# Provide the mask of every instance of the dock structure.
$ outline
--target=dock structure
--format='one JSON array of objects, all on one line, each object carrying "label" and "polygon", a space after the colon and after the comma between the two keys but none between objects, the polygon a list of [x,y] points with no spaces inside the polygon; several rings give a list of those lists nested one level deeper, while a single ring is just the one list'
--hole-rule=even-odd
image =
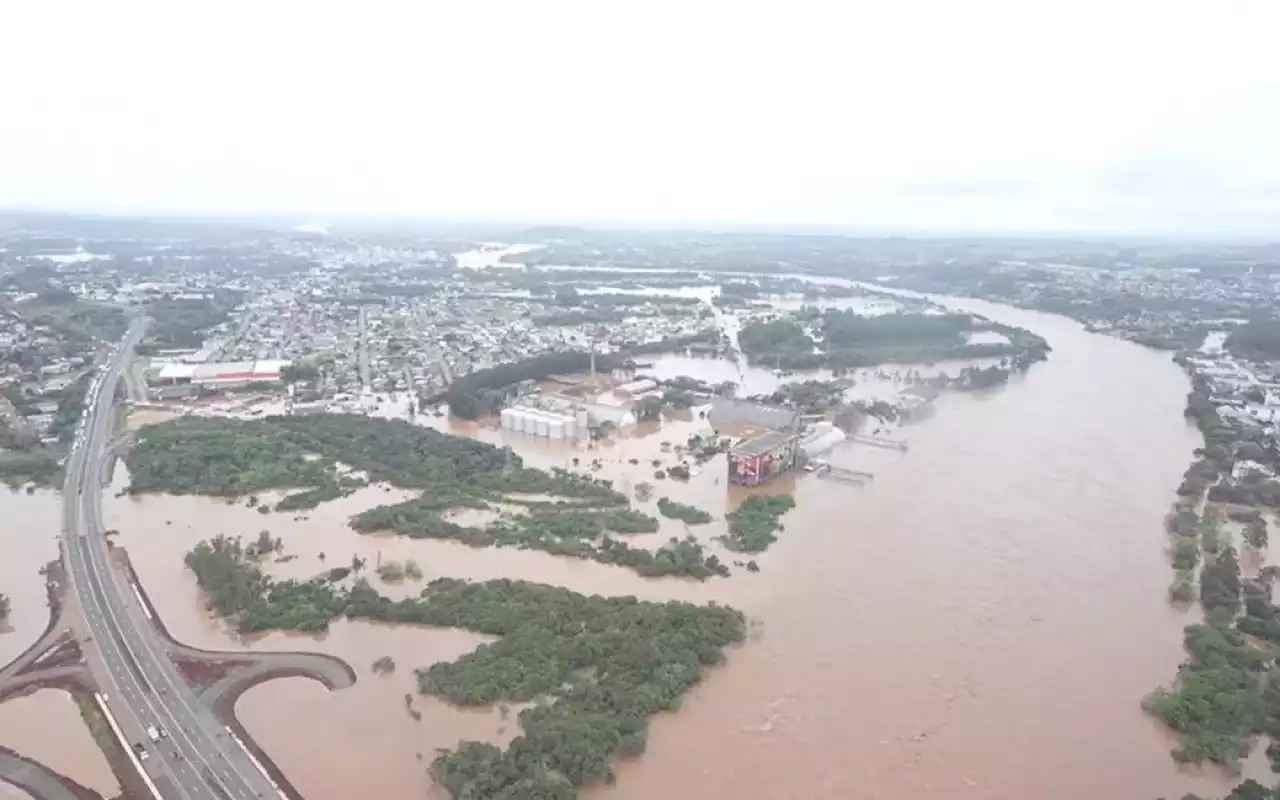
[{"label": "dock structure", "polygon": [[906,441],[862,434],[854,434],[849,437],[850,441],[888,449],[894,449],[905,452],[908,448]]},{"label": "dock structure", "polygon": [[863,485],[871,481],[875,476],[871,473],[832,465],[824,461],[811,462],[811,469],[807,468],[822,479],[836,481],[858,485]]}]

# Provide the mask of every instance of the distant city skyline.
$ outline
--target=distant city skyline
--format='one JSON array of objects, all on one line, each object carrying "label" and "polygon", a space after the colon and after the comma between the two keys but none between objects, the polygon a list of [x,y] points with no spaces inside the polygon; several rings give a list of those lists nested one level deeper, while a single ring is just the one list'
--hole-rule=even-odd
[{"label": "distant city skyline", "polygon": [[604,225],[791,228],[1003,235],[1280,236],[1280,55],[1270,38],[1280,26],[1280,5],[1262,0],[1221,4],[1143,0],[1038,4],[983,0],[966,3],[799,3],[758,8],[718,2],[645,4],[640,10],[568,1],[504,7],[411,7],[387,3],[223,5],[215,15],[146,0],[116,4],[21,4],[5,13],[13,42],[0,55],[0,68],[11,77],[0,135],[0,206],[111,214],[395,218]]}]

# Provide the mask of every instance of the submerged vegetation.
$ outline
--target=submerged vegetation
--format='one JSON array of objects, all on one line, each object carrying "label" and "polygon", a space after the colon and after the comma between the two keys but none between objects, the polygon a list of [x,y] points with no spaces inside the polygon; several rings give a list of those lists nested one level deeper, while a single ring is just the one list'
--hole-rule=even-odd
[{"label": "submerged vegetation", "polygon": [[777,496],[753,496],[744,501],[736,510],[727,515],[730,530],[724,540],[726,547],[737,552],[755,553],[765,551],[776,539],[776,533],[782,529],[780,517],[795,507],[795,500],[789,495]]},{"label": "submerged vegetation", "polygon": [[[694,539],[673,539],[653,551],[632,546],[611,537],[658,532],[659,520],[629,507],[629,499],[609,482],[558,470],[547,472],[526,467],[514,452],[470,439],[451,436],[406,422],[353,415],[320,414],[249,421],[225,419],[184,418],[145,428],[127,457],[133,480],[131,492],[160,491],[236,496],[273,489],[298,489],[274,506],[279,511],[307,509],[347,494],[367,482],[343,469],[354,468],[373,480],[420,492],[416,498],[367,510],[352,517],[351,526],[362,533],[388,531],[415,538],[451,539],[475,547],[498,546],[531,549],[626,567],[644,576],[684,576],[699,579],[728,574],[728,568]],[[524,513],[507,512],[483,527],[459,525],[448,518],[451,511],[520,507]]]},{"label": "submerged vegetation", "polygon": [[499,638],[452,662],[440,662],[417,670],[419,691],[460,705],[481,706],[504,702],[534,703],[518,714],[522,733],[507,748],[471,741],[438,753],[431,774],[457,798],[504,797],[573,798],[578,788],[614,780],[612,759],[638,755],[645,750],[649,719],[660,711],[678,709],[682,695],[701,680],[707,668],[722,661],[724,648],[745,638],[746,618],[733,608],[581,595],[562,588],[506,579],[475,583],[451,579],[432,580],[417,598],[395,601],[381,595],[359,576],[346,589],[330,573],[305,582],[272,580],[237,540],[220,537],[199,544],[185,558],[214,609],[244,632],[272,629],[320,631],[338,617],[460,628]]},{"label": "submerged vegetation", "polygon": [[[758,361],[781,369],[854,368],[889,363],[926,363],[950,359],[1009,358],[1016,369],[1023,369],[1046,358],[1050,348],[1044,339],[1023,329],[1003,325],[969,314],[902,313],[868,316],[845,310],[828,310],[824,312],[808,308],[794,315],[766,321],[754,321],[744,325],[739,334],[739,343],[743,351]],[[983,333],[1001,334],[1007,341],[982,343],[970,341],[970,335]]]},{"label": "submerged vegetation", "polygon": [[1176,685],[1171,689],[1156,690],[1143,701],[1143,707],[1179,734],[1179,743],[1172,756],[1179,762],[1199,763],[1206,760],[1236,769],[1248,751],[1251,737],[1260,731],[1264,716],[1257,700],[1266,688],[1268,696],[1276,692],[1266,671],[1269,660],[1266,654],[1250,645],[1244,636],[1225,623],[1218,621],[1187,627],[1184,641],[1189,657],[1180,669]]},{"label": "submerged vegetation", "polygon": [[[1247,548],[1266,547],[1268,527],[1259,507],[1280,508],[1280,483],[1252,472],[1239,481],[1231,480],[1236,460],[1258,461],[1263,455],[1241,430],[1218,414],[1210,399],[1211,389],[1203,376],[1194,375],[1184,414],[1204,435],[1205,444],[1187,470],[1165,524],[1172,540],[1171,559],[1176,574],[1168,592],[1172,602],[1191,602],[1198,594],[1207,622],[1186,627],[1184,643],[1188,655],[1171,686],[1152,693],[1143,702],[1143,708],[1178,734],[1178,746],[1171,752],[1176,761],[1189,763],[1214,762],[1237,772],[1258,736],[1272,740],[1266,751],[1273,771],[1280,771],[1280,667],[1276,666],[1280,643],[1280,610],[1272,603],[1270,566],[1255,581],[1243,578],[1232,533],[1224,526],[1224,517],[1245,525],[1241,535]],[[1244,781],[1228,795],[1228,800],[1266,800],[1277,793],[1253,781]],[[1225,510],[1216,503],[1231,503]]]},{"label": "submerged vegetation", "polygon": [[680,520],[690,525],[706,524],[712,521],[713,517],[705,511],[694,506],[673,501],[665,497],[661,497],[657,504],[659,512],[665,517]]}]

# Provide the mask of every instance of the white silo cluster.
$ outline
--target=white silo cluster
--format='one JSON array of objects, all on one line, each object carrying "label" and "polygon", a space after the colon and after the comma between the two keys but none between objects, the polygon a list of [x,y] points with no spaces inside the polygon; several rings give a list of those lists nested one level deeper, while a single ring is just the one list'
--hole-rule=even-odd
[{"label": "white silo cluster", "polygon": [[560,439],[577,437],[578,429],[576,417],[570,413],[564,413],[526,406],[512,406],[501,411],[501,427],[509,431],[545,438]]}]

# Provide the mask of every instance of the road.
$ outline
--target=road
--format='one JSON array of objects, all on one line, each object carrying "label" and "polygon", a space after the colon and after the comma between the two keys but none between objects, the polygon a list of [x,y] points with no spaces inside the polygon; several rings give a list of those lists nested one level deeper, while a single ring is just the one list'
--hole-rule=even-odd
[{"label": "road", "polygon": [[[132,743],[141,743],[149,757],[143,764],[166,800],[250,800],[277,797],[276,791],[207,706],[203,705],[176,668],[156,627],[152,625],[122,571],[112,567],[101,518],[101,487],[111,435],[111,410],[117,383],[145,329],[145,320],[134,321],[121,344],[113,351],[87,397],[84,417],[66,465],[62,554],[71,589],[82,610],[88,633],[81,642],[91,669],[119,726]],[[167,734],[153,743],[146,734],[151,725]]]},{"label": "road", "polygon": [[370,395],[373,391],[371,378],[368,333],[367,306],[361,305],[358,310],[358,361],[359,375],[363,392]]}]

